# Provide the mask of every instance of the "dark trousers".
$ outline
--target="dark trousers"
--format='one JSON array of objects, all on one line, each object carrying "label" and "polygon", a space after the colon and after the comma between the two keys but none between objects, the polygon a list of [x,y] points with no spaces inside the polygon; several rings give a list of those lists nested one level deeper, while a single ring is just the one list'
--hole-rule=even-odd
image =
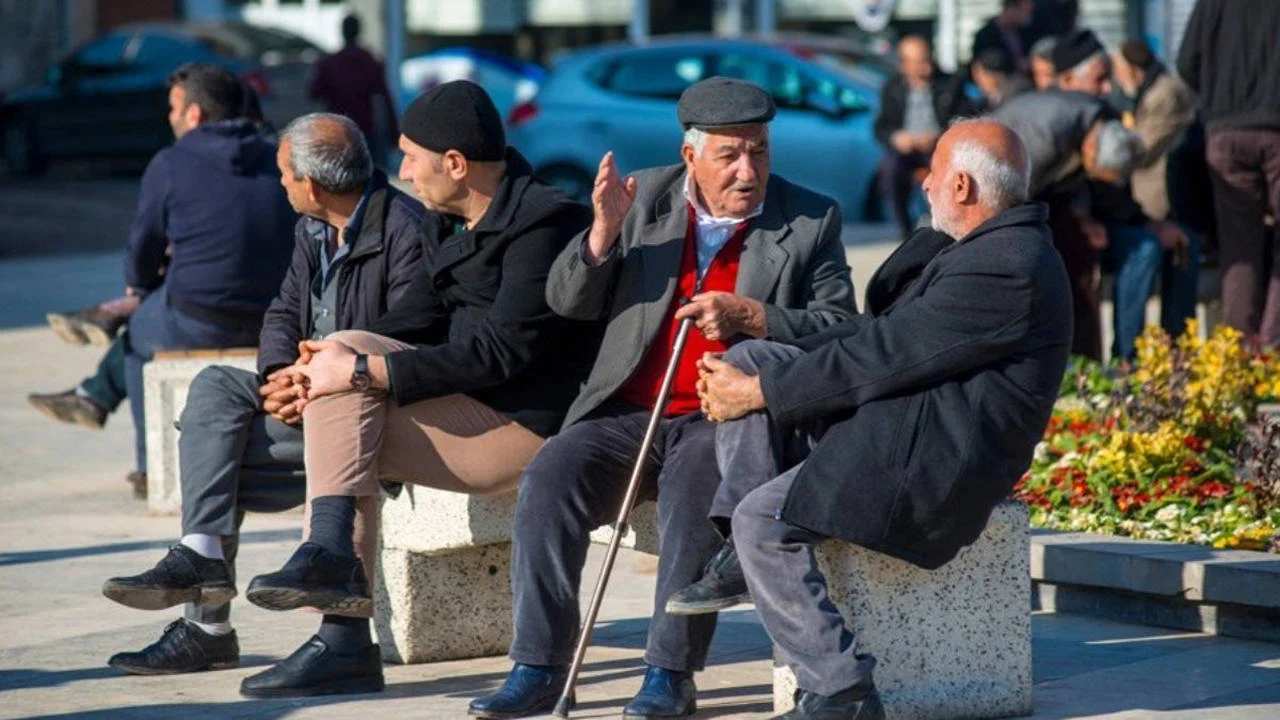
[{"label": "dark trousers", "polygon": [[917,169],[929,167],[929,156],[919,152],[901,153],[891,147],[886,149],[882,157],[878,172],[879,183],[882,196],[890,202],[892,211],[905,239],[914,227],[909,205],[912,191],[916,185],[914,174]]},{"label": "dark trousers", "polygon": [[[255,373],[233,367],[211,366],[201,371],[192,382],[180,422],[179,457],[182,494],[182,532],[222,536],[227,563],[234,575],[239,528],[246,512],[280,512],[303,504],[306,491],[302,428],[283,424],[262,412],[258,391],[261,381]],[[224,622],[229,618],[229,603],[223,606],[199,608],[188,604],[186,616],[201,623]]]},{"label": "dark trousers", "polygon": [[1221,129],[1210,132],[1207,147],[1207,160],[1211,170],[1217,234],[1222,270],[1222,298],[1224,322],[1250,336],[1257,335],[1267,345],[1280,345],[1280,264],[1276,261],[1280,250],[1280,238],[1275,227],[1267,227],[1264,221],[1266,214],[1280,214],[1280,130],[1248,129]]},{"label": "dark trousers", "polygon": [[[514,662],[535,665],[568,665],[580,625],[578,592],[592,529],[615,520],[651,412],[625,403],[611,402],[546,442],[530,462],[519,483],[512,555],[512,574],[515,632],[510,654]],[[714,425],[696,413],[663,420],[650,455],[640,499],[656,498],[661,541],[654,612],[650,622],[645,663],[677,671],[701,671],[716,624],[716,615],[685,616],[667,615],[664,608],[668,596],[697,580],[707,562],[723,542],[707,515],[719,481],[715,460]]]},{"label": "dark trousers", "polygon": [[130,318],[124,342],[125,360],[125,384],[131,407],[135,430],[136,470],[146,474],[145,423],[143,389],[143,367],[158,351],[209,348],[221,348],[257,345],[258,327],[245,327],[242,323],[229,323],[225,326],[190,317],[171,307],[166,289],[162,288],[148,295]]},{"label": "dark trousers", "polygon": [[123,335],[114,338],[106,352],[102,357],[93,375],[84,379],[80,384],[80,389],[98,405],[113,413],[127,397],[127,391],[125,377],[125,341]]},{"label": "dark trousers", "polygon": [[[758,615],[778,650],[779,658],[794,670],[800,688],[828,696],[853,686],[870,687],[876,660],[870,655],[857,653],[856,637],[830,599],[825,579],[817,565],[815,547],[825,537],[780,520],[781,509],[818,428],[779,428],[766,412],[756,412],[719,426],[716,434],[717,456],[724,482],[718,492],[712,513],[732,516],[732,533]],[[803,353],[797,348],[770,342],[752,341],[736,345],[725,356],[726,361],[753,375],[766,363],[789,359]]]},{"label": "dark trousers", "polygon": [[1072,354],[1081,354],[1096,360],[1102,360],[1102,339],[1100,313],[1100,253],[1089,244],[1088,239],[1072,211],[1071,194],[1051,194],[1037,198],[1049,205],[1049,224],[1055,246],[1063,260],[1068,276],[1072,293],[1073,329]]}]

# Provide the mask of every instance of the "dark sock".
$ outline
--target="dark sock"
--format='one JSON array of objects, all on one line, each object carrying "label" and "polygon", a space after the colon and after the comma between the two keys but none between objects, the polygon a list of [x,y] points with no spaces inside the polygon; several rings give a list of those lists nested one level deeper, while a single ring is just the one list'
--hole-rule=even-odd
[{"label": "dark sock", "polygon": [[349,655],[364,651],[372,645],[370,623],[368,619],[325,614],[317,634],[330,648],[339,653]]},{"label": "dark sock", "polygon": [[341,556],[354,557],[353,536],[356,498],[348,496],[324,496],[315,498],[311,502],[310,533],[309,541],[318,545],[330,552]]}]

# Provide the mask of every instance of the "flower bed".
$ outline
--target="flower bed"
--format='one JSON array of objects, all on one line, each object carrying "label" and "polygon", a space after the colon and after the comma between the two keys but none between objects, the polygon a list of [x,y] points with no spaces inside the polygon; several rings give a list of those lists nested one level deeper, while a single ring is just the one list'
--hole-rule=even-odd
[{"label": "flower bed", "polygon": [[1207,340],[1200,340],[1193,321],[1176,343],[1156,327],[1149,328],[1139,340],[1136,364],[1104,366],[1077,357],[1068,369],[1059,400],[1031,467],[1015,488],[1015,496],[1028,504],[1034,526],[1233,548],[1280,551],[1280,418],[1267,417],[1255,422],[1257,404],[1280,396],[1280,355],[1246,347],[1238,331],[1221,327]]}]

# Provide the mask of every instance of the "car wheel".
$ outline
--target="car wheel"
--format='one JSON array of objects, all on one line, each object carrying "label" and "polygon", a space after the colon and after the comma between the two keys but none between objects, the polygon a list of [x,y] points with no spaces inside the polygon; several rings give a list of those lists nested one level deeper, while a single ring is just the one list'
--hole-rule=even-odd
[{"label": "car wheel", "polygon": [[37,175],[44,170],[45,163],[38,153],[29,122],[21,117],[17,117],[6,125],[4,133],[3,151],[5,160],[10,172],[15,176],[26,177]]},{"label": "car wheel", "polygon": [[566,165],[552,165],[541,169],[537,174],[545,181],[562,190],[572,198],[581,202],[589,203],[593,184],[593,176],[587,171],[577,167]]}]

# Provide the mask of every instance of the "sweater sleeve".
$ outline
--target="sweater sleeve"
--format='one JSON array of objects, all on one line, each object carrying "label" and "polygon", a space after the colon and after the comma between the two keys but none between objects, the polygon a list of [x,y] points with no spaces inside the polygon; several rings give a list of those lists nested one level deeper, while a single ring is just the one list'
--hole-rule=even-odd
[{"label": "sweater sleeve", "polygon": [[167,225],[168,151],[162,149],[149,163],[141,180],[137,210],[130,231],[127,243],[124,274],[126,285],[141,290],[151,290],[159,286],[163,281],[160,270],[164,262],[167,245],[166,229]]},{"label": "sweater sleeve", "polygon": [[839,206],[832,205],[821,226],[817,248],[805,274],[804,286],[810,289],[802,307],[786,307],[765,303],[766,325],[769,339],[791,344],[800,338],[841,322],[856,313],[856,300],[850,272],[841,238],[842,222]]}]

